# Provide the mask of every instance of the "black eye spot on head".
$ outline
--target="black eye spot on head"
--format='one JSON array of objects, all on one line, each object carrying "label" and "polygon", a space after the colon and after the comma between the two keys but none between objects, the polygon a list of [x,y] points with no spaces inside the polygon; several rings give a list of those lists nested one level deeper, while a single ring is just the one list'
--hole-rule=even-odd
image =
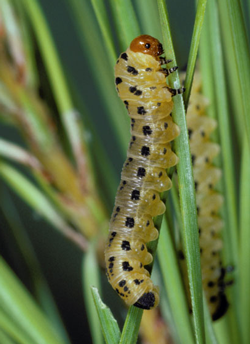
[{"label": "black eye spot on head", "polygon": [[150,48],[150,44],[148,43],[146,43],[145,46],[146,49],[149,49]]},{"label": "black eye spot on head", "polygon": [[126,53],[122,53],[121,56],[121,58],[127,61],[128,59],[128,55]]},{"label": "black eye spot on head", "polygon": [[168,123],[166,121],[164,124],[164,128],[167,129],[168,127]]},{"label": "black eye spot on head", "polygon": [[153,70],[150,68],[146,68],[145,71],[150,72]]},{"label": "black eye spot on head", "polygon": [[150,155],[150,148],[146,146],[143,146],[141,150],[141,154],[142,156],[146,156]]},{"label": "black eye spot on head", "polygon": [[165,155],[167,151],[167,149],[165,147],[163,150],[163,154]]},{"label": "black eye spot on head", "polygon": [[119,77],[118,76],[115,80],[116,85],[120,84],[121,82],[122,84],[122,79]]},{"label": "black eye spot on head", "polygon": [[145,245],[143,244],[142,243],[141,250],[142,251],[145,249]]},{"label": "black eye spot on head", "polygon": [[158,174],[159,178],[162,177],[163,173],[161,172]]},{"label": "black eye spot on head", "polygon": [[137,176],[141,178],[145,176],[146,175],[146,171],[145,168],[141,167],[138,168]]},{"label": "black eye spot on head", "polygon": [[146,226],[149,226],[150,222],[149,219],[146,224]]},{"label": "black eye spot on head", "polygon": [[154,194],[152,197],[153,201],[154,200],[156,199],[156,195]]}]

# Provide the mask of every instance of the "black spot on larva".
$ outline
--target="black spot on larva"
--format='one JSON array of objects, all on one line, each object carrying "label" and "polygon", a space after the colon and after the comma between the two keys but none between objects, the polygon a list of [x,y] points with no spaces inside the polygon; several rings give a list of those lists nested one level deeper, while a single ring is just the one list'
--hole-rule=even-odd
[{"label": "black spot on larva", "polygon": [[143,128],[143,133],[146,137],[146,135],[151,135],[152,133],[152,128],[151,130],[150,126],[143,126],[142,130]]},{"label": "black spot on larva", "polygon": [[201,228],[198,229],[199,235],[201,234]]},{"label": "black spot on larva", "polygon": [[213,184],[211,183],[209,183],[208,186],[209,189],[212,189],[213,188]]},{"label": "black spot on larva", "polygon": [[204,249],[200,248],[200,254],[202,254],[203,250]]},{"label": "black spot on larva", "polygon": [[128,101],[125,100],[124,103],[127,109],[128,109],[128,105],[129,105]]},{"label": "black spot on larva", "polygon": [[113,237],[115,237],[117,233],[118,232],[112,232],[111,235]]},{"label": "black spot on larva", "polygon": [[198,184],[199,183],[195,181],[194,184],[196,192],[197,190]]},{"label": "black spot on larva", "polygon": [[120,207],[117,207],[116,210],[118,213],[120,211]]},{"label": "black spot on larva", "polygon": [[150,68],[146,68],[145,71],[150,72],[153,70]]},{"label": "black spot on larva", "polygon": [[170,117],[172,117],[172,113],[170,113]]},{"label": "black spot on larva", "polygon": [[204,137],[205,137],[205,132],[203,131],[201,131],[201,136]]},{"label": "black spot on larva", "polygon": [[178,254],[179,258],[179,259],[184,260],[185,258],[185,257],[182,250],[179,250]]},{"label": "black spot on larva", "polygon": [[210,301],[211,303],[215,303],[217,300],[217,296],[212,296],[211,298],[210,296]]},{"label": "black spot on larva", "polygon": [[163,154],[165,155],[167,151],[167,149],[165,147],[163,150]]},{"label": "black spot on larva", "polygon": [[[126,185],[127,182],[125,181],[123,181],[123,185]],[[130,159],[132,159],[131,157]]]},{"label": "black spot on larva", "polygon": [[140,263],[140,267],[141,269],[143,265],[141,264],[143,263]]},{"label": "black spot on larva", "polygon": [[132,265],[131,267],[129,263],[129,262],[126,261],[122,263],[123,271],[132,271],[133,269]]},{"label": "black spot on larva", "polygon": [[146,146],[143,146],[141,149],[141,154],[142,156],[146,156],[150,155],[150,148]]},{"label": "black spot on larva", "polygon": [[149,226],[150,222],[149,219],[146,224],[146,226]]},{"label": "black spot on larva", "polygon": [[129,228],[133,228],[134,226],[134,218],[130,217],[126,217],[125,226]]},{"label": "black spot on larva", "polygon": [[160,107],[161,105],[160,101],[159,103],[158,101],[157,106]]},{"label": "black spot on larva", "polygon": [[111,256],[108,261],[111,262],[115,261],[115,257],[113,256]]},{"label": "black spot on larva", "polygon": [[138,71],[133,67],[132,66],[128,66],[127,68],[127,72],[132,74],[133,75],[138,75]]},{"label": "black spot on larva", "polygon": [[135,119],[132,118],[131,121],[133,123],[135,123]]},{"label": "black spot on larva", "polygon": [[[128,157],[128,162],[124,165],[127,166],[128,166],[130,162],[134,161],[132,160],[134,159],[130,157],[129,159]],[[125,182],[125,184],[126,184],[126,183]]]},{"label": "black spot on larva", "polygon": [[164,124],[164,128],[167,129],[168,127],[168,123],[166,121]]},{"label": "black spot on larva", "polygon": [[122,79],[120,77],[116,77],[115,81],[116,85],[117,85],[121,83],[122,83]]},{"label": "black spot on larva", "polygon": [[120,296],[124,297],[124,294],[122,293],[120,293]]},{"label": "black spot on larva", "polygon": [[127,61],[128,59],[128,55],[126,53],[122,53],[121,56],[121,58]]},{"label": "black spot on larva", "polygon": [[141,178],[145,176],[146,175],[146,171],[145,168],[141,167],[139,167],[137,172],[137,176]]},{"label": "black spot on larva", "polygon": [[132,86],[130,86],[129,89],[130,92],[133,93],[136,91],[136,87]]},{"label": "black spot on larva", "polygon": [[118,64],[120,60],[119,58],[116,62],[116,64]]},{"label": "black spot on larva", "polygon": [[158,175],[159,177],[163,177],[161,176],[163,175],[161,171]]},{"label": "black spot on larva", "polygon": [[120,288],[121,287],[124,287],[126,283],[126,280],[121,280],[119,283]]},{"label": "black spot on larva", "polygon": [[138,190],[133,190],[131,196],[131,200],[140,200],[140,191]]},{"label": "black spot on larva", "polygon": [[142,92],[141,90],[137,90],[134,94],[137,96],[139,96],[143,93]]},{"label": "black spot on larva", "polygon": [[214,257],[217,253],[216,251],[212,251],[211,253]]},{"label": "black spot on larva", "polygon": [[196,157],[194,157],[196,156],[192,154],[191,156],[192,164],[193,165],[194,165]]},{"label": "black spot on larva", "polygon": [[135,306],[139,308],[146,309],[151,309],[155,304],[155,297],[154,293],[150,292],[146,293],[144,293],[137,301],[134,305]]},{"label": "black spot on larva", "polygon": [[154,200],[156,199],[156,195],[154,194],[152,197],[153,201]]},{"label": "black spot on larva", "polygon": [[190,138],[191,140],[191,138],[193,131],[194,130],[188,129],[189,140]]},{"label": "black spot on larva", "polygon": [[110,269],[112,269],[114,265],[114,264],[115,263],[111,262],[108,267]]},{"label": "black spot on larva", "polygon": [[220,294],[220,299],[218,307],[216,311],[212,316],[212,318],[214,321],[217,320],[223,316],[226,312],[229,306],[229,304],[225,295],[224,294]]},{"label": "black spot on larva", "polygon": [[143,115],[147,113],[147,112],[143,106],[139,106],[141,107],[137,107],[137,113]]},{"label": "black spot on larva", "polygon": [[127,292],[129,288],[126,286],[125,286],[123,290],[125,291],[123,292]]},{"label": "black spot on larva", "polygon": [[122,250],[128,251],[131,250],[131,249],[129,241],[124,240],[123,239],[122,244],[121,246]]},{"label": "black spot on larva", "polygon": [[145,245],[143,243],[141,246],[141,250],[142,252],[145,248]]},{"label": "black spot on larva", "polygon": [[119,291],[116,287],[115,291],[119,294]]},{"label": "black spot on larva", "polygon": [[132,136],[132,141],[135,141],[136,140],[136,136]]},{"label": "black spot on larva", "polygon": [[196,209],[197,209],[197,215],[199,215],[200,209],[198,205]]},{"label": "black spot on larva", "polygon": [[140,285],[140,281],[137,279],[135,279],[134,282],[136,285]]},{"label": "black spot on larva", "polygon": [[211,288],[215,285],[213,281],[209,281],[207,284],[207,286]]}]

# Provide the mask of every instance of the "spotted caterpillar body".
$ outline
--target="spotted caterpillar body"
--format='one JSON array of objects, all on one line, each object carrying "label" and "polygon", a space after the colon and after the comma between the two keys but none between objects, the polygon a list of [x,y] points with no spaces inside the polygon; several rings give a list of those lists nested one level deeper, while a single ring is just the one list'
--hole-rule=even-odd
[{"label": "spotted caterpillar body", "polygon": [[147,250],[146,243],[157,239],[158,232],[153,223],[153,217],[164,213],[166,205],[161,201],[159,193],[171,188],[171,181],[166,173],[166,169],[177,164],[178,159],[171,149],[171,141],[179,135],[179,127],[172,122],[171,112],[173,105],[172,97],[173,91],[166,86],[166,75],[176,69],[169,70],[160,68],[162,64],[168,62],[159,57],[163,52],[162,46],[157,39],[147,35],[142,35],[133,40],[130,46],[119,58],[115,67],[115,79],[117,90],[127,109],[131,118],[131,131],[132,137],[127,154],[127,158],[123,167],[120,184],[117,192],[114,209],[111,217],[109,234],[105,251],[105,258],[108,280],[112,286],[127,305],[134,305],[140,308],[149,309],[156,307],[159,302],[159,288],[153,284],[148,271],[144,267],[152,262],[152,256]]},{"label": "spotted caterpillar body", "polygon": [[223,202],[223,196],[215,190],[215,185],[221,177],[221,170],[215,167],[212,163],[213,158],[218,155],[220,148],[218,144],[212,142],[209,137],[216,127],[217,123],[214,119],[210,118],[205,115],[205,109],[208,104],[207,100],[200,92],[201,84],[199,75],[196,74],[194,81],[187,114],[187,123],[190,141],[190,148],[192,156],[193,169],[196,193],[196,197],[198,221],[201,263],[202,275],[202,282],[209,309],[213,319],[216,320],[223,316],[229,306],[224,291],[224,282],[223,282],[225,270],[221,265],[220,254],[222,247],[222,241],[220,237],[220,232],[223,226],[223,222],[219,216],[218,212]]}]

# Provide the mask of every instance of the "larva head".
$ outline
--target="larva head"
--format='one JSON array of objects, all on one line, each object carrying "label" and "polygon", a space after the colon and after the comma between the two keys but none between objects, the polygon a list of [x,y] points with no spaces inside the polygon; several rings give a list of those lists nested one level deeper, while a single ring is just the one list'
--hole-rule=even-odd
[{"label": "larva head", "polygon": [[152,37],[153,36],[145,35],[141,35],[136,38],[131,42],[130,46],[130,50],[134,52],[138,52],[156,57],[157,57],[163,54],[163,49],[162,45],[157,39]]}]

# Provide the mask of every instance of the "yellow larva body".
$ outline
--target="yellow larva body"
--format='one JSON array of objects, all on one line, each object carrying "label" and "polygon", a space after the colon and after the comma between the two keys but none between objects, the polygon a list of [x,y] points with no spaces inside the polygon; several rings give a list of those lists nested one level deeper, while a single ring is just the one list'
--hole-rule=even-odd
[{"label": "yellow larva body", "polygon": [[210,135],[218,125],[215,120],[206,116],[205,109],[208,104],[207,100],[200,92],[201,84],[199,74],[196,74],[190,99],[190,102],[187,113],[187,123],[190,141],[190,146],[192,157],[194,178],[195,184],[199,234],[201,262],[202,276],[202,282],[209,309],[212,316],[213,320],[217,320],[226,312],[228,305],[224,291],[223,279],[225,271],[221,266],[220,253],[222,246],[222,241],[220,236],[220,232],[223,226],[223,222],[218,214],[220,208],[223,202],[223,196],[215,190],[215,186],[221,177],[221,170],[215,167],[212,163],[213,158],[217,156],[220,150],[219,145],[210,141]]},{"label": "yellow larva body", "polygon": [[166,169],[178,163],[178,157],[172,152],[170,143],[179,133],[179,128],[174,124],[170,115],[173,105],[170,92],[166,87],[166,77],[161,68],[160,59],[154,56],[132,51],[129,47],[126,52],[121,54],[115,67],[115,74],[117,89],[120,97],[127,107],[131,121],[131,132],[132,136],[121,176],[121,182],[117,192],[114,209],[111,217],[109,234],[105,251],[105,259],[108,279],[112,286],[128,305],[134,305],[140,308],[149,309],[156,307],[159,302],[159,290],[153,283],[148,272],[144,267],[152,262],[152,256],[147,250],[146,243],[158,238],[158,232],[154,225],[152,218],[165,212],[165,205],[160,199],[159,193],[171,188],[171,181],[166,174]]}]

